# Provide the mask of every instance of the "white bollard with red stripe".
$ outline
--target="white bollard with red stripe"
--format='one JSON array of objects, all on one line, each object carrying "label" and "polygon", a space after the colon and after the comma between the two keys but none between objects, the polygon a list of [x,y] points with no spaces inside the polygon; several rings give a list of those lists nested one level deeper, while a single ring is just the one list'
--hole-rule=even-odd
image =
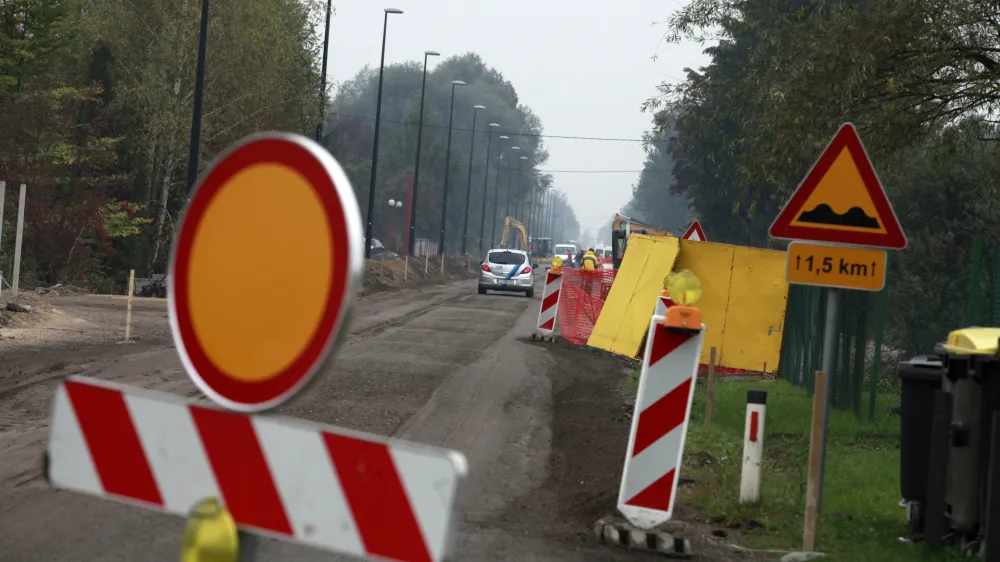
[{"label": "white bollard with red stripe", "polygon": [[747,393],[747,400],[743,460],[740,493],[740,503],[750,503],[758,501],[760,497],[760,484],[761,480],[765,417],[766,409],[766,391],[750,390]]},{"label": "white bollard with red stripe", "polygon": [[178,515],[186,515],[204,498],[219,497],[240,528],[354,556],[402,561],[439,561],[449,553],[456,488],[466,472],[466,459],[458,452],[396,441],[276,416],[251,416],[183,401],[171,395],[126,387],[83,377],[66,378],[56,393],[48,447],[48,478],[57,487],[119,500]]},{"label": "white bollard with red stripe", "polygon": [[550,270],[546,274],[545,287],[544,285],[537,325],[537,335],[544,338],[551,337],[554,332],[557,316],[563,276],[561,273],[554,273]]},{"label": "white bollard with red stripe", "polygon": [[698,332],[664,327],[664,315],[654,315],[651,321],[643,360],[627,452],[617,505],[620,512],[636,527],[649,529],[670,519],[672,515],[687,428],[690,415],[704,334],[704,324]]}]

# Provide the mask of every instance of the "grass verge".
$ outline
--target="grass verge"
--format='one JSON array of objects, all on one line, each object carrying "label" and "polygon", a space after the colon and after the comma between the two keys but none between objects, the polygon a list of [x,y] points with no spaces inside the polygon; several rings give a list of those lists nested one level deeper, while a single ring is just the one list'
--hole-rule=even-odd
[{"label": "grass verge", "polygon": [[[698,384],[687,440],[682,474],[694,478],[697,484],[683,489],[679,499],[703,510],[708,518],[720,525],[742,528],[749,547],[794,550],[801,548],[812,400],[809,394],[782,381],[724,381],[715,385],[711,425],[705,426],[705,384]],[[858,421],[851,412],[830,411],[823,503],[817,530],[817,550],[832,554],[829,559],[884,562],[958,559],[950,554],[926,555],[922,546],[898,540],[907,533],[904,509],[900,509],[899,418],[888,411],[899,402],[896,396],[879,396],[874,422]],[[766,390],[768,394],[760,503],[743,506],[738,502],[745,417],[746,391],[750,389]]]}]

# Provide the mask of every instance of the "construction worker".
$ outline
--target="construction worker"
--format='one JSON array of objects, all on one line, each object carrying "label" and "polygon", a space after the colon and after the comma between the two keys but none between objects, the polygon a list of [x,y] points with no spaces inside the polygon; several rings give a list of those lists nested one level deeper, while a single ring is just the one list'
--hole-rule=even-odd
[{"label": "construction worker", "polygon": [[580,260],[581,264],[580,264],[583,269],[589,271],[597,271],[600,267],[600,263],[593,248],[589,248]]},{"label": "construction worker", "polygon": [[600,295],[594,294],[594,281],[598,274],[598,270],[600,266],[599,260],[596,256],[593,248],[589,248],[585,254],[580,258],[580,263],[582,282],[582,289],[588,294],[595,297]]}]

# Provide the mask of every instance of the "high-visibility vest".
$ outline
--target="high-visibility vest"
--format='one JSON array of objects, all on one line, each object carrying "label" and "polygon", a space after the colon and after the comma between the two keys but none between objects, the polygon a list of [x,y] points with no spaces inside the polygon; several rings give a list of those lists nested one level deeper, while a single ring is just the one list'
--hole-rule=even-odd
[{"label": "high-visibility vest", "polygon": [[582,265],[585,270],[596,270],[598,267],[598,261],[595,255],[590,253],[588,253],[583,256],[582,260]]}]

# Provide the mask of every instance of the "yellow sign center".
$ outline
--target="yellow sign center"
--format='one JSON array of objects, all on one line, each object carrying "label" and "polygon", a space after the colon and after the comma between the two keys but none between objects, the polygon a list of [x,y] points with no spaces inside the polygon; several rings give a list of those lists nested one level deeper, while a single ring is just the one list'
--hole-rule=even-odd
[{"label": "yellow sign center", "polygon": [[287,368],[305,349],[315,332],[327,303],[331,282],[332,243],[330,229],[321,201],[305,178],[294,170],[280,164],[257,164],[235,175],[223,186],[209,204],[197,230],[191,253],[188,283],[190,314],[195,333],[207,356],[223,371],[235,379],[251,382],[269,379]]}]

